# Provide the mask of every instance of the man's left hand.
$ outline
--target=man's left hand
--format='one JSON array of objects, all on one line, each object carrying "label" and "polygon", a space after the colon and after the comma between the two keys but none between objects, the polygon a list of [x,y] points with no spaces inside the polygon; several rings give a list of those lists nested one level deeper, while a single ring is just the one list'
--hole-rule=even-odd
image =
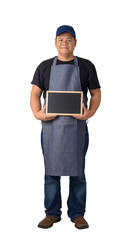
[{"label": "man's left hand", "polygon": [[86,120],[93,116],[93,114],[91,110],[88,110],[85,106],[83,102],[83,106],[82,104],[83,108],[84,111],[82,115],[73,115],[74,118],[81,120]]}]

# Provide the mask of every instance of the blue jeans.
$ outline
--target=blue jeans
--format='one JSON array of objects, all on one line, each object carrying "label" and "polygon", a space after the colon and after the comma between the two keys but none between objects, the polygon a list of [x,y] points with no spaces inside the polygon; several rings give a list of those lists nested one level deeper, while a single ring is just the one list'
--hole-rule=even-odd
[{"label": "blue jeans", "polygon": [[[89,137],[87,125],[86,126],[86,134],[85,139],[84,154],[83,167],[82,172],[82,176],[70,176],[69,179],[69,195],[67,201],[68,210],[67,213],[69,218],[73,219],[78,216],[84,216],[85,211],[86,207],[86,184],[85,171],[84,173],[85,167],[85,157],[88,147],[89,141]],[[61,195],[60,176],[50,176],[45,174],[44,181],[45,179],[44,190],[44,194],[45,196],[44,201],[45,211],[46,215],[52,215],[56,217],[60,217],[62,213],[61,209],[62,205]],[[43,149],[43,132],[42,134],[43,129],[42,128],[41,135],[41,145],[43,154],[44,154]]]}]

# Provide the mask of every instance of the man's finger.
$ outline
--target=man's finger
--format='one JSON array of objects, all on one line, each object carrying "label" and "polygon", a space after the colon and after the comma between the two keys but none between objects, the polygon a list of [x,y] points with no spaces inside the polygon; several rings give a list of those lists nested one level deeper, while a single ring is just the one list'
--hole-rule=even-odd
[{"label": "man's finger", "polygon": [[46,108],[46,104],[43,108],[44,111]]},{"label": "man's finger", "polygon": [[79,119],[83,116],[73,115],[74,118]]},{"label": "man's finger", "polygon": [[46,114],[46,117],[50,118],[54,118],[58,115],[52,114]]}]

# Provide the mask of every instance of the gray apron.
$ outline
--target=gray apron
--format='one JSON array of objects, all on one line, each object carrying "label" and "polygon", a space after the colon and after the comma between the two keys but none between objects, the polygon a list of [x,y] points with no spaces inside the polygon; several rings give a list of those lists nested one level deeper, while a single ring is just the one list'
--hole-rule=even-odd
[{"label": "gray apron", "polygon": [[[45,174],[53,176],[81,176],[82,174],[83,163],[84,155],[84,150],[86,127],[86,120],[78,120],[71,116],[57,116],[54,120],[46,121],[42,121],[43,135],[43,146],[45,169]],[[64,64],[56,65],[57,57],[55,57],[51,68],[49,86],[49,90],[66,91],[82,91],[80,79],[80,75],[79,70],[78,61],[77,57],[74,57],[74,64]],[[83,101],[86,107],[86,98],[83,93]],[[44,105],[47,103],[45,98]]]}]

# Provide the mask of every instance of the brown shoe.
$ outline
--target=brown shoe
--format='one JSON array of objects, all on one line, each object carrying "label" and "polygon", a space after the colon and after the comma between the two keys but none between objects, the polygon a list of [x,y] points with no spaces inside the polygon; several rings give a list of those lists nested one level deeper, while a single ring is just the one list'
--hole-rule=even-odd
[{"label": "brown shoe", "polygon": [[86,221],[83,217],[84,216],[79,216],[74,219],[71,219],[71,221],[75,223],[75,227],[79,229],[84,229],[89,227],[88,223]]},{"label": "brown shoe", "polygon": [[47,215],[38,225],[39,228],[48,228],[53,226],[53,223],[58,222],[61,220],[61,217],[56,218],[56,217],[49,215]]}]

